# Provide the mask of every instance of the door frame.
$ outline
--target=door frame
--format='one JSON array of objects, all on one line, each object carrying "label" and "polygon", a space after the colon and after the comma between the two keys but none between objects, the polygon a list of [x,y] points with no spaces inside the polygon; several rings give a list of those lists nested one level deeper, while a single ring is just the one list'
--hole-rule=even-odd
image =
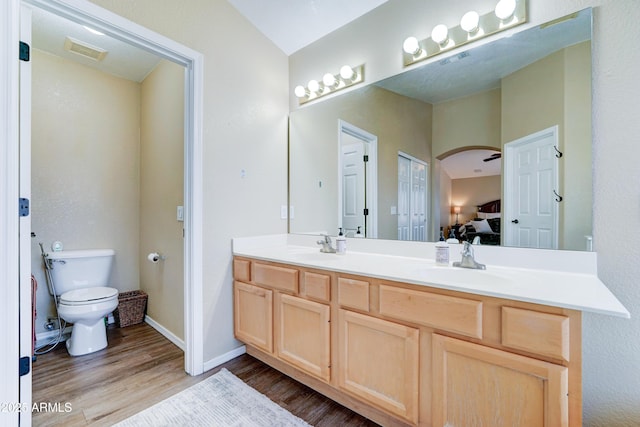
[{"label": "door frame", "polygon": [[[19,232],[20,222],[18,214],[19,182],[19,80],[20,0],[5,0],[0,3],[0,169],[2,176],[0,180],[0,253],[0,317],[4,330],[3,348],[0,352],[0,402],[20,402],[21,383],[30,382],[31,376],[19,377],[17,358],[27,356],[20,347],[20,279]],[[19,421],[19,413],[0,411],[0,425],[16,425]],[[30,404],[31,398],[25,403]]]},{"label": "door frame", "polygon": [[[545,129],[541,130],[504,144],[503,151],[504,158],[503,169],[503,180],[502,225],[503,244],[506,246],[514,246],[515,235],[509,219],[516,210],[516,198],[513,196],[515,188],[514,180],[511,177],[515,171],[516,151],[526,145],[548,136],[553,137],[553,146],[558,147],[559,141],[559,126],[555,125]],[[559,241],[559,208],[558,203],[554,203],[552,211],[553,219],[553,234],[552,232],[553,249],[557,249]],[[559,164],[557,160],[553,162],[553,184],[554,188],[558,189],[559,179]]]},{"label": "door frame", "polygon": [[[366,186],[367,194],[367,204],[369,211],[367,229],[367,238],[377,238],[378,234],[378,184],[377,161],[378,157],[377,153],[378,137],[343,120],[338,119],[338,142],[337,146],[338,160],[338,224],[342,223],[343,194],[342,189],[342,134],[345,133],[361,140],[367,145],[368,149],[369,160],[366,166],[367,176],[367,182],[372,184]],[[328,229],[328,234],[333,234]]]},{"label": "door frame", "polygon": [[[20,196],[20,161],[31,161],[20,157],[20,96],[19,92],[20,76],[18,54],[20,35],[20,9],[23,4],[38,7],[92,27],[121,40],[132,44],[185,67],[185,197],[184,246],[185,268],[184,276],[185,308],[185,371],[193,376],[204,372],[203,313],[202,299],[203,283],[202,225],[203,221],[202,143],[203,107],[203,55],[191,49],[85,0],[4,0],[0,6],[0,53],[2,57],[0,68],[0,162],[2,166],[0,190],[0,230],[4,237],[0,241],[0,321],[4,321],[6,341],[0,356],[2,371],[2,401],[17,402],[20,389],[15,360],[17,355],[31,354],[31,347],[22,349],[20,344],[31,341],[31,319],[21,323],[20,313],[31,313],[30,298],[20,298],[20,295],[30,295],[30,285],[22,277],[19,251],[20,231],[17,203]],[[9,414],[7,421],[17,420],[17,414]],[[30,416],[20,420],[25,425],[30,425]],[[3,413],[0,420],[5,421]],[[31,396],[25,396],[30,401]]]}]

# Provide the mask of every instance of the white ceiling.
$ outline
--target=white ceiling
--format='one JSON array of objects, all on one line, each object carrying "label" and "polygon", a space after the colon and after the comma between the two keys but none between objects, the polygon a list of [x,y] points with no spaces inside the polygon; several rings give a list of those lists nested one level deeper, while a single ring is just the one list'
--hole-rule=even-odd
[{"label": "white ceiling", "polygon": [[452,179],[473,178],[486,176],[501,175],[501,158],[484,162],[488,158],[495,153],[500,153],[496,150],[472,149],[454,154],[442,160],[440,165],[442,169],[446,171],[447,175]]},{"label": "white ceiling", "polygon": [[275,43],[285,54],[289,55],[350,22],[373,9],[386,2],[388,0],[228,0],[233,6],[267,37]]}]

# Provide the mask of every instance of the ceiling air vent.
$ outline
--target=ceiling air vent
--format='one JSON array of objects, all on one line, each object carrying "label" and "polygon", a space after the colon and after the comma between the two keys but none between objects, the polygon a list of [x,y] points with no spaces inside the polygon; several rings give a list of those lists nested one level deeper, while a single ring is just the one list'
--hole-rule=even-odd
[{"label": "ceiling air vent", "polygon": [[105,50],[80,41],[76,39],[70,37],[66,37],[64,46],[65,50],[69,51],[93,60],[96,61],[100,61],[104,59],[108,52]]}]

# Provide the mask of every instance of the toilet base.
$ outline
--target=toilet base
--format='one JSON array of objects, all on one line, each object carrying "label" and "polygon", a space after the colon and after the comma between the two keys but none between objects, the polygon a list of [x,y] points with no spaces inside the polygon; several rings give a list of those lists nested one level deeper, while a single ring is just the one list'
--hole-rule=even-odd
[{"label": "toilet base", "polygon": [[71,356],[79,356],[92,353],[103,349],[107,347],[106,329],[104,319],[100,318],[97,322],[91,325],[88,325],[84,323],[73,323],[72,332],[70,337],[66,342],[66,346],[68,351]]}]

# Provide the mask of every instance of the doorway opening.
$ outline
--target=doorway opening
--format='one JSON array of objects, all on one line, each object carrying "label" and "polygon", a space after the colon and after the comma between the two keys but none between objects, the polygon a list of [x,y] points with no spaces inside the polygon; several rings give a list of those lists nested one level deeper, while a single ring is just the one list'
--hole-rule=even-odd
[{"label": "doorway opening", "polygon": [[[31,43],[30,13],[31,7],[36,7],[83,25],[125,42],[184,67],[184,215],[183,272],[184,294],[184,335],[185,371],[192,376],[204,372],[203,350],[202,263],[202,108],[203,58],[201,54],[97,6],[88,2],[76,1],[70,4],[61,0],[22,0],[20,38],[27,43]],[[21,197],[31,198],[30,170],[31,162],[31,141],[30,137],[31,115],[30,68],[22,66],[20,80],[20,168],[19,191]],[[30,268],[31,260],[31,224],[29,216],[20,220],[19,244],[20,260],[20,313],[31,313],[31,301],[26,296],[31,294]],[[20,354],[31,354],[31,320],[21,316],[19,325],[20,333]],[[30,375],[20,377],[20,401],[30,403],[31,397]],[[19,77],[9,74],[8,80]],[[15,325],[6,325],[9,329]]]}]

